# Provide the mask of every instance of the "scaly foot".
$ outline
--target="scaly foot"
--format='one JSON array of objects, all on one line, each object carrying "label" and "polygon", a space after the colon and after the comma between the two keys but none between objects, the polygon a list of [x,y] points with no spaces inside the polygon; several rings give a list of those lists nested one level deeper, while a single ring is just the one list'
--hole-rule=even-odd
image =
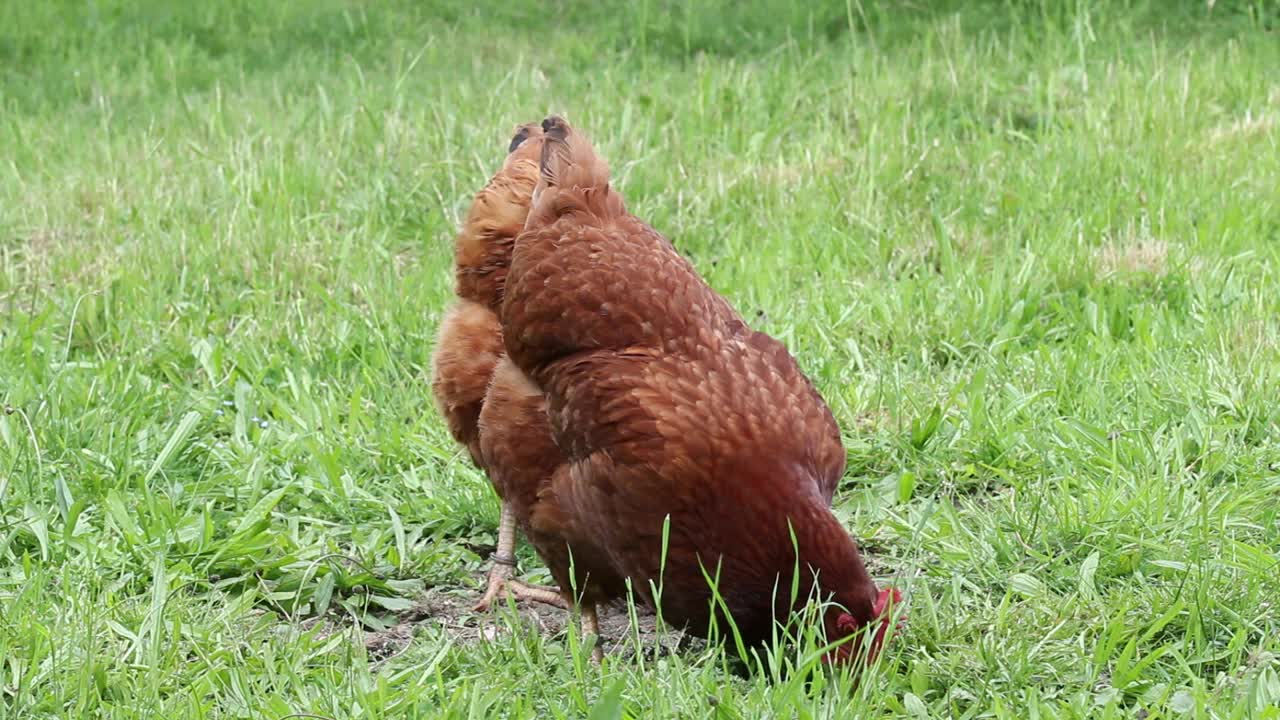
[{"label": "scaly foot", "polygon": [[508,593],[516,599],[543,603],[567,610],[569,605],[555,588],[532,585],[512,579],[514,562],[499,555],[495,557],[493,566],[490,571],[486,590],[480,599],[471,609],[475,612],[487,612],[499,598]]},{"label": "scaly foot", "polygon": [[592,662],[597,665],[601,664],[604,656],[603,649],[603,639],[600,634],[597,610],[594,602],[582,606],[582,626],[584,638],[594,636],[594,645],[592,651]]},{"label": "scaly foot", "polygon": [[489,573],[486,591],[472,609],[477,612],[486,612],[504,591],[508,592],[518,600],[522,599],[551,605],[567,610],[569,605],[556,589],[526,584],[513,579],[516,562],[514,552],[516,526],[514,512],[509,503],[502,501],[501,506],[500,519],[497,544],[493,560],[493,565]]}]

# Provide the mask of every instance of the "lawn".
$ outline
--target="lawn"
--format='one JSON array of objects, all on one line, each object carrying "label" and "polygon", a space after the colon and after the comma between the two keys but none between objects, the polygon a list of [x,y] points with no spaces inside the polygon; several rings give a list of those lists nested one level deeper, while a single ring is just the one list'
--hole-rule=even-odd
[{"label": "lawn", "polygon": [[[0,9],[0,718],[843,718],[847,717],[1280,718],[1280,7],[1270,0],[878,2],[503,3],[482,11],[461,0],[279,3],[55,0]],[[452,234],[472,195],[499,164],[514,124],[561,111],[596,140],[632,210],[662,230],[757,328],[784,340],[825,396],[842,427],[850,461],[835,509],[862,544],[875,575],[907,590],[911,624],[860,686],[813,670],[811,643],[782,647],[743,666],[722,646],[681,645],[615,617],[609,657],[596,669],[564,615],[509,608],[490,618],[470,614],[496,533],[498,504],[486,480],[447,435],[426,387],[434,332],[451,292]],[[547,580],[536,555],[520,546],[522,576]]]}]

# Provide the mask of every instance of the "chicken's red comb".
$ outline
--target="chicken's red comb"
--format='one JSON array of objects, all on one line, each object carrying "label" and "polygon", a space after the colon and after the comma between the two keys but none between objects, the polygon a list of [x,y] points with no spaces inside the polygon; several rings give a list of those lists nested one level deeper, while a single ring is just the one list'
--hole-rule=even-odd
[{"label": "chicken's red comb", "polygon": [[894,606],[900,605],[902,600],[901,592],[896,588],[891,588],[882,589],[878,594],[877,599],[873,607],[873,613],[878,617],[884,613],[889,604],[890,600]]},{"label": "chicken's red comb", "polygon": [[[891,601],[893,606],[897,607],[901,605],[902,597],[901,592],[895,588],[887,588],[879,591],[877,598],[873,605],[872,612],[873,620],[882,618],[888,609]],[[860,625],[854,617],[842,612],[837,621],[837,627],[841,632],[852,633],[859,629]]]},{"label": "chicken's red comb", "polygon": [[899,634],[905,624],[905,617],[895,613],[895,617],[885,618],[885,614],[890,610],[890,606],[895,609],[902,605],[902,593],[896,588],[889,587],[880,591],[873,606],[873,613],[876,618],[888,621],[888,625],[881,625],[877,632],[878,642],[883,642],[885,632],[891,626],[895,636]]}]

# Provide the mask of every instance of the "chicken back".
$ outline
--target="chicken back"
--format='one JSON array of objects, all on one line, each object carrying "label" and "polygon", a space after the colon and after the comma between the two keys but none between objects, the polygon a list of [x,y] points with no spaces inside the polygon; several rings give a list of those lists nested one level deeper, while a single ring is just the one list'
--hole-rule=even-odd
[{"label": "chicken back", "polygon": [[[749,328],[737,312],[703,281],[666,238],[626,211],[622,198],[610,185],[608,168],[586,138],[557,116],[545,119],[540,175],[524,231],[516,239],[500,314],[509,375],[526,401],[549,420],[548,466],[532,474],[524,490],[528,524],[544,541],[534,543],[555,572],[566,551],[543,547],[559,543],[603,578],[601,597],[620,591],[626,577],[643,600],[660,608],[665,619],[702,635],[729,616],[746,643],[767,642],[775,626],[816,593],[844,607],[827,610],[822,618],[829,640],[857,634],[873,625],[869,655],[878,651],[890,622],[880,622],[899,597],[896,590],[877,591],[853,541],[829,509],[846,455],[832,413],[781,343]],[[851,658],[863,641],[843,645],[832,658]],[[789,591],[798,571],[799,593],[794,602]],[[719,597],[713,604],[712,578]]]}]

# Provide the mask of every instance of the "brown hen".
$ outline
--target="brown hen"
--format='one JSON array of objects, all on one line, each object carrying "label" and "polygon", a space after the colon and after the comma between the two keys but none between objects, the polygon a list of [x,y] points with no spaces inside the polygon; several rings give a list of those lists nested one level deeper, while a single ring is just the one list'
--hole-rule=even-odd
[{"label": "brown hen", "polygon": [[[897,590],[876,590],[853,540],[829,510],[846,459],[839,430],[828,407],[780,342],[750,329],[663,236],[627,212],[619,194],[610,187],[608,169],[587,140],[558,116],[544,120],[541,174],[524,231],[516,240],[500,315],[506,352],[481,418],[481,449],[496,485],[503,486],[518,519],[564,589],[570,581],[585,587],[584,618],[596,602],[623,593],[626,578],[643,601],[659,607],[666,620],[703,635],[729,615],[745,643],[767,642],[776,625],[807,602],[811,591],[839,604],[822,615],[828,639],[842,639],[875,625],[866,655],[874,658],[892,621],[886,606],[899,599]],[[524,406],[529,427],[492,432],[484,420],[501,404]],[[843,645],[830,658],[851,658],[863,645],[861,638]],[[789,593],[795,570],[799,569],[799,594],[794,603]],[[570,554],[580,577],[569,578],[566,562]],[[709,576],[715,577],[720,600],[715,608]],[[550,438],[535,425],[549,417]]]}]

